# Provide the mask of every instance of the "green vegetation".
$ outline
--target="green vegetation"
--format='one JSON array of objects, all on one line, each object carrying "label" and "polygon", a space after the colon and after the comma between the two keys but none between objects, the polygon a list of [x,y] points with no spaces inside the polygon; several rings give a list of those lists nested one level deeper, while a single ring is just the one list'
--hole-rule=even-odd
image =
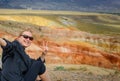
[{"label": "green vegetation", "polygon": [[[95,19],[94,17],[90,16],[89,15],[87,19],[85,19],[87,16],[82,17],[83,16],[75,16],[73,18],[72,14],[71,16],[61,15],[63,16],[43,16],[43,17],[53,21],[55,21],[60,24],[64,26],[65,27],[69,27],[67,28],[72,27],[76,28],[74,29],[79,29],[79,30],[91,33],[98,34],[113,35],[120,34],[120,27],[119,27],[120,25],[119,20],[116,19],[116,22],[110,22],[109,23],[110,19],[108,18],[109,21],[105,20],[107,21],[100,19],[102,20],[98,19]],[[99,17],[100,16],[95,16],[95,17]],[[80,17],[81,17],[83,18],[81,19]],[[117,25],[118,27],[115,26]],[[112,21],[112,19],[110,20]]]},{"label": "green vegetation", "polygon": [[[54,15],[56,16],[52,15],[45,15],[40,17],[43,17],[49,20],[55,21],[55,22],[60,24],[64,27],[71,28],[69,27],[73,27],[73,29],[79,29],[79,30],[91,33],[98,34],[113,35],[120,34],[120,27],[119,27],[120,25],[119,20],[116,19],[116,22],[111,22],[109,22],[110,20],[109,18],[108,21],[109,19],[108,23],[106,19],[106,21],[102,20],[103,19],[99,20],[101,19],[96,19],[91,16],[84,16],[84,17],[79,15],[74,16],[70,15],[69,16],[63,15],[59,16],[61,15],[58,16]],[[99,17],[98,15],[94,17]],[[84,18],[88,17],[87,18],[87,19]],[[111,20],[111,21],[113,20],[111,18]],[[80,18],[82,17],[82,19]],[[117,28],[116,26],[117,24]]]},{"label": "green vegetation", "polygon": [[65,70],[64,66],[58,66],[53,69],[56,71],[64,71]]},{"label": "green vegetation", "polygon": [[[77,12],[71,12],[73,13],[62,11],[48,11],[44,10],[42,11],[32,10],[34,11],[30,10],[8,10],[1,9],[0,12],[1,10],[0,14],[5,15],[9,15],[24,16],[32,16],[30,17],[35,16],[42,17],[49,20],[53,21],[59,24],[64,27],[75,29],[79,29],[79,30],[91,33],[98,34],[113,35],[120,34],[120,16],[116,15],[107,14],[97,13],[93,13]],[[56,27],[58,27],[57,24]],[[7,12],[9,11],[9,13]]]}]

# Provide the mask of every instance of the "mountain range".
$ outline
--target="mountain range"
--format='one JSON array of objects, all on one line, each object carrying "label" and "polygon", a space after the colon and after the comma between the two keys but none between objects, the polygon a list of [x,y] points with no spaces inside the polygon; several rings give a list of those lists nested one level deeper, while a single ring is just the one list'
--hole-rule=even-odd
[{"label": "mountain range", "polygon": [[62,10],[67,11],[65,10],[70,11],[80,11],[95,12],[110,12],[119,13],[120,11],[120,0],[98,0],[100,1],[96,0],[0,0],[0,8],[15,9],[25,9],[40,10]]}]

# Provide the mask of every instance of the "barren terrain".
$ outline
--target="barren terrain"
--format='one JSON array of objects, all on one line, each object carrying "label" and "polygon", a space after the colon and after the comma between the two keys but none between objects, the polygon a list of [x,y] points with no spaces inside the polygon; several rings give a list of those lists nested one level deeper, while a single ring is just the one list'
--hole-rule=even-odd
[{"label": "barren terrain", "polygon": [[49,75],[50,75],[52,81],[120,81],[120,71],[116,70],[101,68],[93,66],[85,65],[69,65],[71,64],[67,65],[62,64],[60,65],[61,64],[56,64],[52,65],[48,64],[50,65],[47,65]]}]

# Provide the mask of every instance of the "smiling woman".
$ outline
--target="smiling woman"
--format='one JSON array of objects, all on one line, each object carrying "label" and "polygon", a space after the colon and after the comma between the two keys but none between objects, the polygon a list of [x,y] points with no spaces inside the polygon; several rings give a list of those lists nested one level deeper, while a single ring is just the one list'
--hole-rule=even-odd
[{"label": "smiling woman", "polygon": [[21,32],[18,38],[17,39],[21,44],[22,46],[26,48],[27,47],[31,45],[33,39],[32,32],[33,31],[28,30],[26,31]]},{"label": "smiling woman", "polygon": [[[46,65],[45,67],[43,60],[42,62],[41,57],[36,60],[32,59],[26,54],[25,49],[26,48],[30,46],[32,42],[33,38],[32,32],[30,30],[26,30],[22,32],[21,32],[19,36],[12,42],[9,42],[8,40],[0,38],[0,44],[3,50],[2,59],[2,68],[1,81],[35,81],[37,79],[44,81],[50,81],[48,74],[47,76]],[[41,78],[37,78],[38,75]]]}]

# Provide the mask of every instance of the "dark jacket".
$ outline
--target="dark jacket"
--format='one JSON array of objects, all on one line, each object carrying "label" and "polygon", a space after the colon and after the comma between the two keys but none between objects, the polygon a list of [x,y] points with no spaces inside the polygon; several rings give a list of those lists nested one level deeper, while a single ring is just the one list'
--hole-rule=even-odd
[{"label": "dark jacket", "polygon": [[2,58],[2,68],[1,81],[24,81],[24,75],[27,71],[31,65],[35,60],[31,59],[30,58],[25,52],[24,48],[22,47],[20,43],[16,40],[12,42],[10,42],[6,40],[5,40],[7,43],[8,44],[4,47],[2,47],[3,51]]}]

